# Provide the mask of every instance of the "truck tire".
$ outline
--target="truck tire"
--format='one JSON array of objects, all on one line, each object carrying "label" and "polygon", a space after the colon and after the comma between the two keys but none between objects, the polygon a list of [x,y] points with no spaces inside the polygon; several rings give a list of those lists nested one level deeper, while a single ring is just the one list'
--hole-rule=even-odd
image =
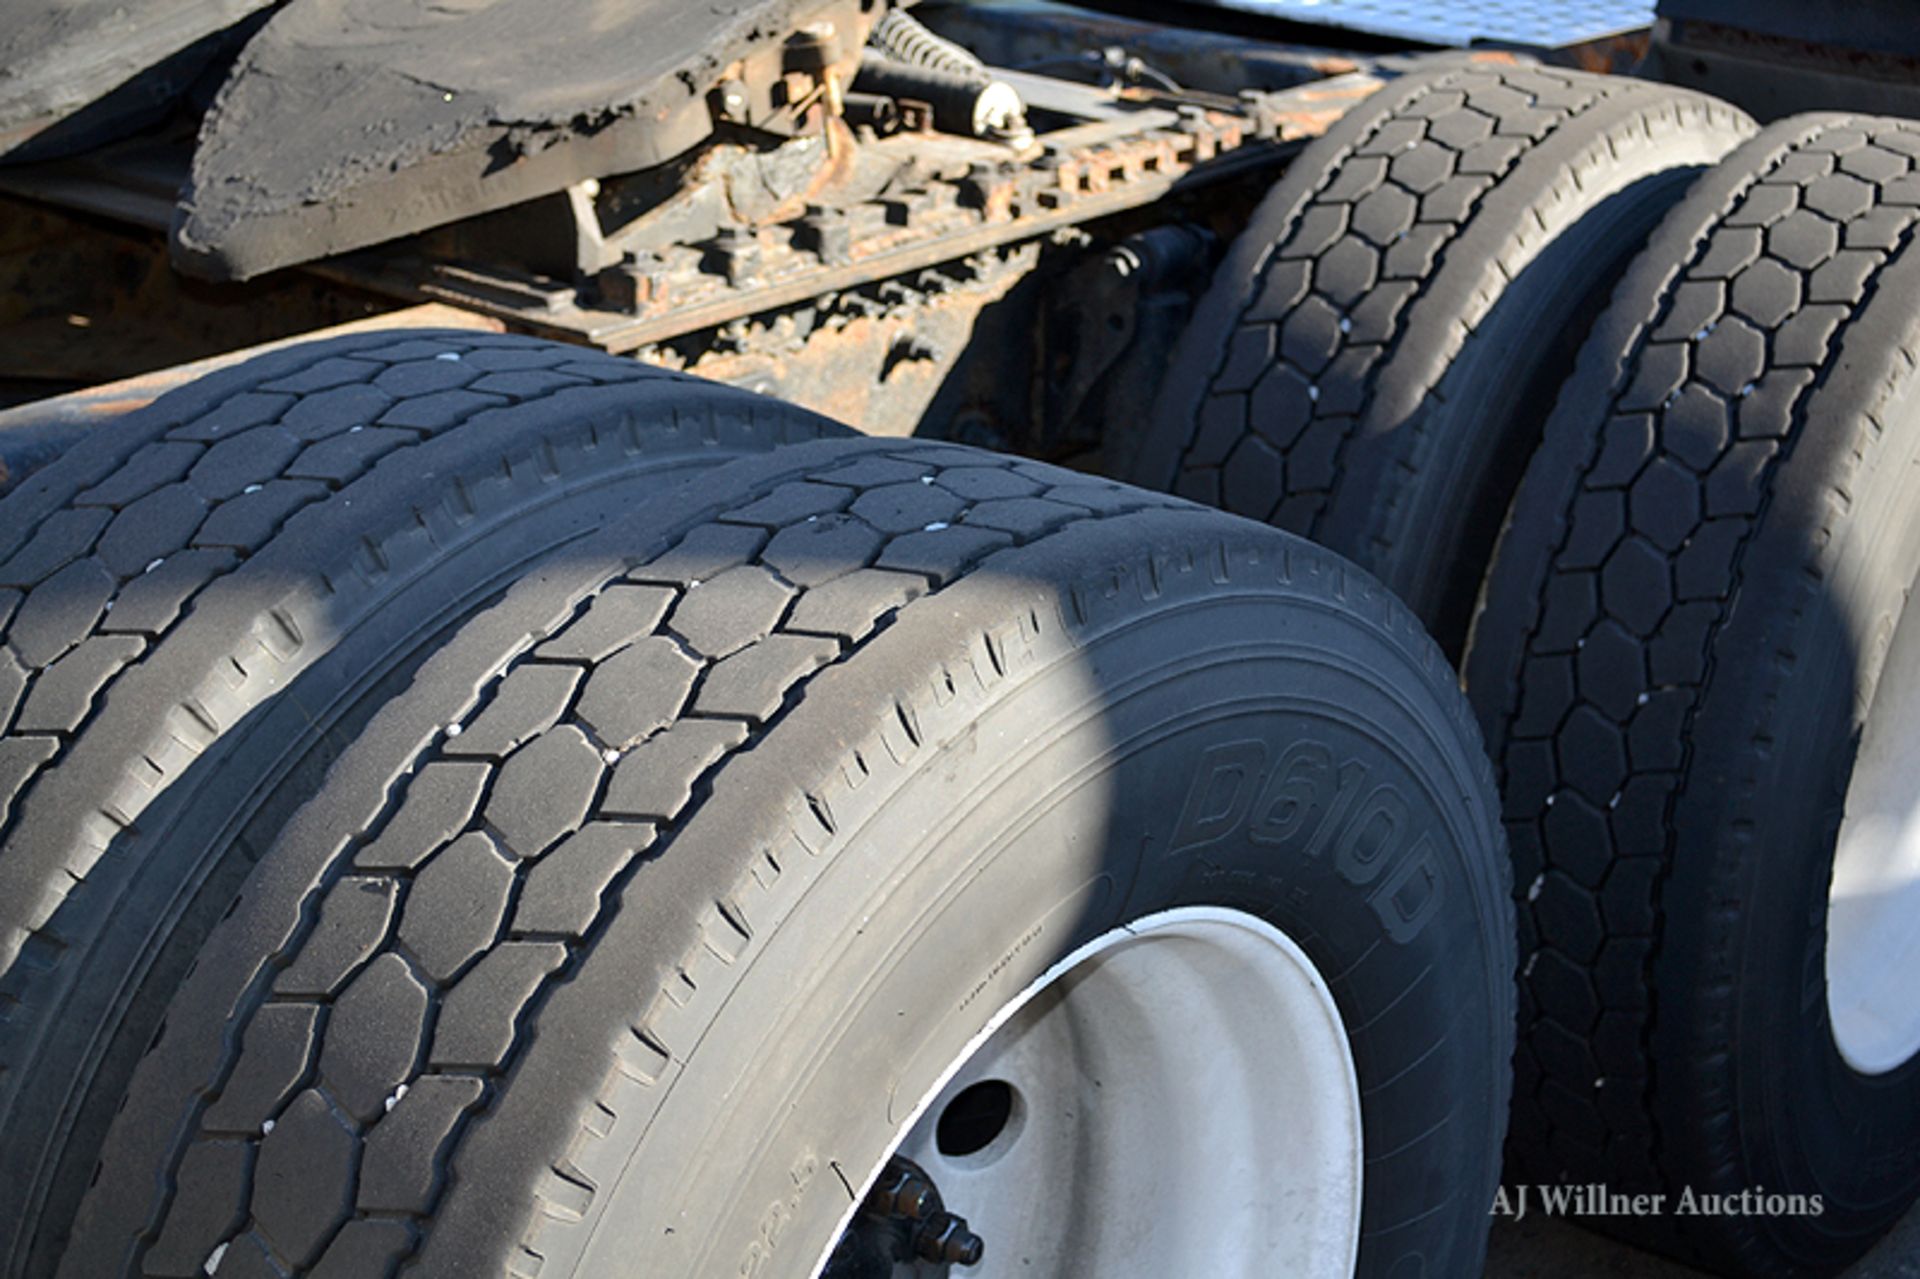
[{"label": "truck tire", "polygon": [[1357,561],[1410,603],[1451,655],[1458,656],[1498,525],[1581,340],[1626,262],[1695,176],[1754,130],[1739,110],[1692,91],[1544,67],[1464,64],[1391,82],[1310,145],[1262,204],[1222,265],[1172,360],[1149,433],[1128,478],[1309,536]]},{"label": "truck tire", "polygon": [[902,1140],[986,1243],[984,1274],[1339,1276],[1367,1276],[1478,1273],[1510,1077],[1511,921],[1490,778],[1445,659],[1387,592],[1317,547],[1165,497],[958,446],[872,440],[802,444],[701,477],[629,524],[558,556],[461,629],[374,720],[260,863],[183,986],[115,1124],[63,1275],[388,1275],[857,1275],[888,1231],[858,1207]]},{"label": "truck tire", "polygon": [[0,1274],[49,1272],[125,1082],[188,962],[279,823],[438,632],[501,590],[526,564],[716,461],[838,428],[749,396],[559,344],[472,333],[407,332],[341,338],[266,355],[181,389],[127,419],[102,427],[0,504],[0,1022]]},{"label": "truck tire", "polygon": [[[1667,1194],[1667,1216],[1608,1219],[1607,1228],[1731,1274],[1828,1274],[1866,1250],[1920,1190],[1920,1015],[1914,859],[1920,612],[1907,606],[1920,558],[1920,379],[1920,252],[1912,244],[1920,200],[1920,124],[1824,114],[1779,122],[1729,157],[1666,219],[1595,329],[1512,508],[1466,665],[1470,693],[1501,769],[1522,917],[1523,995],[1514,1148],[1526,1177]],[[1680,1215],[1687,1194],[1769,1196],[1760,1210]]]}]

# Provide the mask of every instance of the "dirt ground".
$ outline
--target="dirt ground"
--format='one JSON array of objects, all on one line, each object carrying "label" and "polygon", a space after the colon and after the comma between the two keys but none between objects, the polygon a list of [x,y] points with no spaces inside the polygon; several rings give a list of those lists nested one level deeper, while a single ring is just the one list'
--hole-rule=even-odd
[{"label": "dirt ground", "polygon": [[[1561,1221],[1535,1216],[1518,1223],[1502,1220],[1494,1225],[1485,1279],[1704,1279],[1701,1272],[1666,1261],[1588,1233]],[[1920,1279],[1920,1210],[1914,1211],[1875,1252],[1846,1274],[1845,1279]]]}]

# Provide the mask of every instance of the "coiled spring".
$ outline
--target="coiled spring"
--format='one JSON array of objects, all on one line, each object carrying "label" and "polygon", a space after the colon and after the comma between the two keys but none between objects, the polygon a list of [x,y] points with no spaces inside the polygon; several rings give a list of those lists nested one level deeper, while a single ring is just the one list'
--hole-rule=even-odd
[{"label": "coiled spring", "polygon": [[986,81],[990,75],[985,65],[968,50],[938,35],[904,10],[895,8],[888,11],[872,28],[869,43],[895,60],[908,65],[965,77],[971,80]]}]

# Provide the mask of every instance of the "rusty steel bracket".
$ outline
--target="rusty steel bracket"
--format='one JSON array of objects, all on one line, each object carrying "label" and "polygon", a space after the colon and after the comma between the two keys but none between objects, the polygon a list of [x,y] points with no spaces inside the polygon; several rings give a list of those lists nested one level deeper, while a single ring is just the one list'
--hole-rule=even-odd
[{"label": "rusty steel bracket", "polygon": [[[1238,94],[1104,88],[1032,73],[992,70],[1019,91],[1036,134],[1029,146],[939,132],[928,103],[833,91],[859,49],[825,38],[790,42],[734,69],[768,91],[729,105],[722,80],[719,130],[703,147],[669,164],[609,178],[581,180],[555,194],[301,267],[310,276],[406,302],[443,301],[549,336],[626,352],[1051,235],[1153,204],[1172,194],[1279,165],[1393,73],[1371,65],[1291,87]],[[171,135],[131,140],[72,161],[0,172],[0,190],[164,231],[192,139]]]},{"label": "rusty steel bracket", "polygon": [[[887,137],[870,128],[847,138],[852,151],[829,172],[825,147],[815,159],[819,167],[789,177],[800,207],[773,205],[761,217],[742,217],[726,190],[744,185],[741,171],[769,161],[724,142],[695,163],[681,195],[629,226],[587,237],[596,255],[619,260],[589,278],[534,277],[467,262],[432,262],[409,283],[419,294],[485,312],[524,326],[621,352],[1059,231],[1153,203],[1175,191],[1279,162],[1383,82],[1374,73],[1353,72],[1299,87],[1236,97],[1109,90],[1031,75],[995,72],[1015,84],[1044,127],[1025,156],[991,142],[896,127]],[[337,264],[342,276],[377,288],[419,264],[366,257]],[[651,234],[692,228],[697,239]],[[581,216],[578,198],[567,211]]]}]

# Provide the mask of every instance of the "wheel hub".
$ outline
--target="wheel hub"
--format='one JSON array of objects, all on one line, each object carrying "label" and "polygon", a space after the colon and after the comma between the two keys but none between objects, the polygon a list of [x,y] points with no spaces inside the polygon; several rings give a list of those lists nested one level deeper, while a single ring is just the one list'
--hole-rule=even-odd
[{"label": "wheel hub", "polygon": [[[1342,1020],[1325,984],[1303,951],[1271,925],[1238,911],[1191,907],[1153,916],[1107,934],[1070,956],[999,1012],[915,1113],[899,1145],[836,1245],[836,1260],[866,1249],[903,1202],[924,1212],[912,1173],[934,1188],[937,1212],[962,1214],[959,1232],[985,1242],[967,1275],[1150,1276],[1350,1275],[1358,1244],[1362,1163],[1358,1086]],[[854,1279],[856,1271],[829,1268],[821,1279]],[[899,1263],[893,1275],[921,1274]]]}]

